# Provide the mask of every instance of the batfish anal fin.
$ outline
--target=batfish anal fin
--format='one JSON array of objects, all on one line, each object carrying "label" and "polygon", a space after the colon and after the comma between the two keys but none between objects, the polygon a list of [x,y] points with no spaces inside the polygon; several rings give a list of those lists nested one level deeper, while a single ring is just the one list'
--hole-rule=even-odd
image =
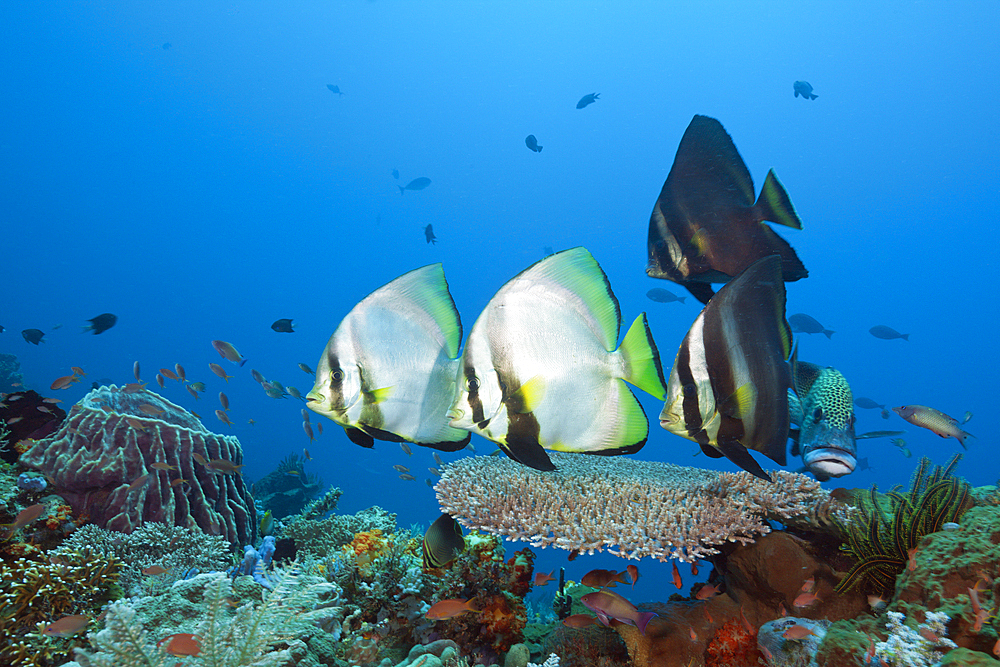
[{"label": "batfish anal fin", "polygon": [[415,444],[441,451],[448,452],[455,452],[464,449],[470,442],[472,433],[468,431],[463,439],[456,441],[439,441],[431,443],[425,442],[415,442]]},{"label": "batfish anal fin", "polygon": [[366,448],[374,448],[374,438],[370,435],[358,428],[345,426],[344,429],[349,439],[356,444]]},{"label": "batfish anal fin", "polygon": [[713,446],[707,444],[699,443],[702,453],[712,458],[722,458],[724,455],[719,449]]},{"label": "batfish anal fin", "polygon": [[509,457],[518,462],[539,471],[553,471],[557,468],[551,461],[544,449],[536,442],[531,443],[518,440],[512,443],[498,443],[500,447]]},{"label": "batfish anal fin", "polygon": [[768,173],[758,198],[754,206],[758,218],[795,229],[802,229],[802,223],[784,187],[771,169]]},{"label": "batfish anal fin", "polygon": [[745,447],[737,441],[726,439],[719,439],[718,448],[724,456],[744,470],[768,482],[773,481],[770,477],[760,466]]}]

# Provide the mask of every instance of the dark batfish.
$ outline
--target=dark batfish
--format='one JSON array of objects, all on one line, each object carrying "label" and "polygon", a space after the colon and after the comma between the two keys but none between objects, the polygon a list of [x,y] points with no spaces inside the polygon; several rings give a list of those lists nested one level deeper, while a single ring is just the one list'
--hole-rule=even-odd
[{"label": "dark batfish", "polygon": [[788,390],[792,388],[791,370],[787,360],[791,351],[791,330],[785,319],[785,286],[782,280],[780,255],[772,255],[755,262],[721,289],[702,311],[687,334],[678,352],[669,380],[666,403],[660,415],[660,425],[673,433],[697,442],[704,453],[714,458],[725,456],[745,470],[763,479],[771,480],[747,450],[751,449],[761,452],[783,467],[786,462],[786,443],[789,432]]},{"label": "dark batfish", "polygon": [[813,88],[807,81],[795,81],[793,85],[794,96],[797,98],[801,95],[804,99],[813,100],[819,97],[813,93]]},{"label": "dark batfish", "polygon": [[410,181],[406,186],[398,186],[402,195],[407,190],[416,191],[423,190],[431,184],[431,180],[426,177],[420,177]]},{"label": "dark batfish", "polygon": [[865,397],[859,397],[854,399],[854,404],[859,407],[865,409],[885,409],[886,406],[883,404],[879,404],[872,399]]},{"label": "dark batfish", "polygon": [[37,345],[41,342],[43,342],[44,332],[37,329],[26,329],[21,332],[23,337],[26,342]]},{"label": "dark batfish", "polygon": [[857,462],[857,447],[855,433],[855,421],[851,388],[842,374],[835,369],[797,360],[797,353],[792,354],[792,372],[794,391],[789,392],[790,421],[800,427],[792,432],[793,445],[790,453],[794,456],[801,455],[805,467],[820,481],[825,481],[832,477],[841,477],[854,472]]},{"label": "dark batfish", "polygon": [[579,100],[576,106],[577,109],[582,109],[598,100],[600,93],[592,93],[584,96]]},{"label": "dark batfish", "polygon": [[4,328],[1,324],[0,327],[0,333],[6,332],[5,331],[5,326]]},{"label": "dark batfish", "polygon": [[431,244],[436,244],[437,237],[435,235],[432,226],[432,224],[428,224],[424,229],[426,243]]},{"label": "dark batfish", "polygon": [[667,290],[660,288],[652,288],[645,294],[650,300],[661,303],[679,302],[683,303],[686,299],[686,297],[680,297]]},{"label": "dark batfish", "polygon": [[542,151],[543,147],[538,144],[535,135],[528,135],[525,140],[526,146],[532,151],[538,153]]},{"label": "dark batfish", "polygon": [[327,86],[328,90],[341,96],[345,95],[344,94],[339,88],[339,86],[331,84],[327,84]]},{"label": "dark batfish", "polygon": [[672,167],[653,210],[649,225],[647,274],[652,277],[671,280],[684,286],[703,304],[714,294],[711,284],[726,282],[759,259],[775,254],[781,256],[783,280],[787,282],[806,278],[808,272],[790,245],[762,221],[770,221],[800,230],[801,223],[784,188],[771,169],[755,204],[753,179],[730,137],[717,120],[696,114],[684,133]]},{"label": "dark batfish", "polygon": [[272,330],[281,333],[293,333],[294,329],[291,318],[283,318],[275,321],[271,326]]},{"label": "dark batfish", "polygon": [[394,179],[398,180],[399,178],[399,173],[398,169],[393,169],[391,173]]},{"label": "dark batfish", "polygon": [[909,335],[911,334],[903,334],[885,325],[878,325],[871,328],[869,331],[874,337],[885,340],[902,339],[908,341]]},{"label": "dark batfish", "polygon": [[797,313],[788,317],[788,321],[794,333],[805,333],[810,334],[823,333],[829,340],[835,332],[824,328],[822,324],[807,314],[801,313]]},{"label": "dark batfish", "polygon": [[465,543],[461,527],[449,514],[443,514],[433,522],[425,534],[422,543],[422,553],[423,565],[425,569],[439,568],[445,566],[457,557],[465,547]]},{"label": "dark batfish", "polygon": [[109,313],[104,313],[89,320],[90,324],[83,327],[83,331],[92,331],[95,335],[103,333],[114,326],[118,319],[116,315]]}]

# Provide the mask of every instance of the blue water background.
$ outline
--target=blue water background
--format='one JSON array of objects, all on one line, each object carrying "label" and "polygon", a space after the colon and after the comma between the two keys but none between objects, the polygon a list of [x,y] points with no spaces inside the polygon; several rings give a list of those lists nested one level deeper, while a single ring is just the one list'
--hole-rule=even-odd
[{"label": "blue water background", "polygon": [[[43,392],[73,364],[87,370],[86,382],[58,394],[68,405],[82,397],[93,378],[131,382],[133,361],[140,360],[145,380],[178,362],[209,390],[198,402],[173,381],[162,394],[201,415],[209,428],[239,436],[251,480],[308,445],[315,459],[306,468],[345,490],[340,509],[353,512],[376,503],[398,513],[401,525],[433,520],[439,510],[424,480],[432,451],[420,448],[408,459],[393,442],[362,450],[333,423],[310,445],[301,427],[300,401],[268,399],[249,375],[252,368],[306,393],[313,382],[295,364],[315,365],[331,332],[357,300],[405,271],[442,261],[467,331],[496,289],[551,248],[588,247],[607,271],[627,323],[645,309],[667,370],[699,304],[655,304],[644,296],[651,287],[685,290],[644,276],[648,218],[686,126],[696,112],[718,118],[731,135],[758,185],[774,166],[805,223],[802,232],[779,228],[810,270],[810,278],[788,285],[788,313],[808,312],[837,334],[800,336],[800,358],[841,369],[858,394],[891,405],[925,403],[958,417],[971,410],[973,439],[959,471],[976,485],[996,483],[997,182],[1000,12],[985,2],[800,3],[379,2],[88,2],[4,3],[0,16],[5,65],[0,70],[0,195],[3,271],[0,350],[18,355],[29,386]],[[826,486],[904,485],[921,455],[943,464],[961,446],[876,411],[858,409],[858,430],[903,429],[914,457],[906,460],[886,439],[860,442],[873,468]],[[732,464],[693,456],[697,446],[656,426],[660,403],[643,395],[652,433],[639,458],[733,470]],[[250,360],[227,385],[210,373],[211,339],[229,340]],[[664,599],[671,591],[668,566],[645,560],[634,599]],[[566,564],[575,579],[592,567],[624,567],[626,561],[608,556],[566,561],[564,551],[544,551],[540,569]],[[85,320],[108,310],[121,319],[100,337],[79,333]],[[230,430],[213,417],[220,389],[229,394],[235,426]],[[876,340],[867,330],[880,323],[912,335],[909,342]],[[401,196],[397,186],[422,175],[434,181],[426,190]],[[820,98],[807,102],[791,93],[795,79],[810,81]],[[45,344],[28,346],[18,333],[28,327],[47,331]],[[273,333],[271,321],[294,317],[296,334]],[[419,480],[401,482],[391,464],[410,465]],[[577,111],[579,97],[600,92],[599,102]],[[439,244],[425,244],[422,228],[432,222]],[[545,149],[537,155],[523,145],[530,132]],[[480,454],[495,448],[479,437],[472,440]]]}]

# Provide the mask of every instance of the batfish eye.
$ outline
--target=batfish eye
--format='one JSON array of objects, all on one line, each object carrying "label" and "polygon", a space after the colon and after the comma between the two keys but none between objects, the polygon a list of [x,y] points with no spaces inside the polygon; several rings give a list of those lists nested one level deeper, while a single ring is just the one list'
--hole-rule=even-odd
[{"label": "batfish eye", "polygon": [[480,387],[480,383],[478,378],[473,377],[468,379],[467,385],[469,391],[478,391]]},{"label": "batfish eye", "polygon": [[337,369],[331,372],[331,377],[335,382],[341,382],[344,378],[344,373],[341,369]]},{"label": "batfish eye", "polygon": [[692,384],[688,384],[683,387],[684,393],[688,395],[692,395],[696,393],[697,389],[696,385]]},{"label": "batfish eye", "polygon": [[823,419],[823,410],[820,408],[816,408],[813,415],[814,421],[819,421]]}]

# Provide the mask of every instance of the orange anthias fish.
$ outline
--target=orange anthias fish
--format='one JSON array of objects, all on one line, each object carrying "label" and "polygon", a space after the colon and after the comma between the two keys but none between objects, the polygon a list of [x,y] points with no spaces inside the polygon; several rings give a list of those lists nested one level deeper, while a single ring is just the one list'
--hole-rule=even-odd
[{"label": "orange anthias fish", "polygon": [[163,646],[165,642],[164,651],[173,656],[195,656],[200,654],[200,646],[199,637],[190,633],[178,633],[167,636],[157,643],[158,648]]},{"label": "orange anthias fish", "polygon": [[168,572],[168,570],[158,565],[153,565],[142,570],[142,574],[153,576],[157,576]]},{"label": "orange anthias fish", "polygon": [[8,538],[16,531],[33,522],[46,512],[46,508],[44,504],[36,504],[28,507],[19,512],[12,524],[4,524],[9,530]]},{"label": "orange anthias fish", "polygon": [[178,468],[167,463],[163,462],[157,462],[150,464],[150,467],[157,470],[168,471],[174,471],[178,470]]},{"label": "orange anthias fish", "polygon": [[720,590],[718,585],[714,586],[706,583],[697,592],[695,596],[697,600],[706,600],[719,594]]},{"label": "orange anthias fish", "polygon": [[218,419],[232,428],[233,425],[228,415],[222,410],[216,409],[215,413]]},{"label": "orange anthias fish", "polygon": [[175,364],[175,372],[178,377],[178,380],[182,382],[186,382],[186,372],[183,366],[179,364]]},{"label": "orange anthias fish", "polygon": [[960,421],[942,412],[930,407],[918,405],[905,405],[891,409],[910,424],[930,430],[942,438],[955,437],[963,447],[967,449],[965,442],[968,437],[976,437],[959,428]]},{"label": "orange anthias fish", "polygon": [[82,615],[69,615],[61,618],[45,627],[42,633],[43,635],[64,638],[70,637],[82,631],[91,621],[89,617]]},{"label": "orange anthias fish", "polygon": [[82,377],[86,375],[82,368],[76,366],[72,366],[71,369],[72,372]]},{"label": "orange anthias fish", "polygon": [[598,622],[596,617],[586,614],[574,614],[569,616],[562,621],[563,625],[572,628],[581,628],[593,625]]},{"label": "orange anthias fish", "polygon": [[213,472],[231,475],[241,475],[241,469],[246,466],[243,464],[238,465],[230,461],[221,459],[212,459],[207,462],[206,467]]},{"label": "orange anthias fish", "polygon": [[639,572],[637,566],[633,564],[627,565],[626,570],[631,581],[631,585],[633,589],[635,584],[639,577]]},{"label": "orange anthias fish", "polygon": [[130,394],[133,393],[137,393],[144,390],[146,383],[139,382],[137,383],[130,383],[125,385],[121,390],[124,393]]},{"label": "orange anthias fish", "polygon": [[617,583],[625,584],[624,576],[626,572],[618,572],[614,570],[596,569],[585,574],[581,580],[583,585],[595,588],[605,588],[616,587]]},{"label": "orange anthias fish", "polygon": [[820,600],[815,593],[808,592],[801,592],[793,602],[793,607],[797,609],[807,608]]},{"label": "orange anthias fish", "polygon": [[306,434],[311,442],[315,440],[315,436],[311,424],[307,421],[303,421],[303,429]]},{"label": "orange anthias fish", "polygon": [[221,356],[226,359],[241,366],[245,364],[247,360],[236,350],[234,346],[227,342],[219,340],[213,340],[212,345]]},{"label": "orange anthias fish", "polygon": [[65,389],[79,381],[79,377],[74,374],[72,375],[60,377],[53,381],[49,388],[52,390],[56,390]]},{"label": "orange anthias fish", "polygon": [[554,570],[548,574],[540,572],[535,573],[533,584],[537,587],[546,585],[549,582],[555,580],[554,574]]},{"label": "orange anthias fish", "polygon": [[142,487],[149,481],[150,476],[148,473],[141,476],[129,485],[128,491],[133,491],[138,489]]},{"label": "orange anthias fish", "polygon": [[679,570],[677,566],[676,561],[672,561],[672,578],[675,586],[679,591],[682,587],[683,583]]},{"label": "orange anthias fish", "polygon": [[631,624],[637,627],[641,634],[645,634],[645,629],[649,621],[658,615],[652,612],[639,612],[635,606],[623,597],[609,590],[602,590],[582,595],[581,601],[585,606],[596,614],[599,621],[604,625],[608,625],[611,618],[619,621]]},{"label": "orange anthias fish", "polygon": [[815,634],[812,629],[807,626],[800,624],[796,624],[786,629],[782,634],[782,637],[789,640],[800,640]]},{"label": "orange anthias fish", "polygon": [[225,393],[220,391],[219,394],[219,400],[224,410],[228,411],[230,405],[228,397]]},{"label": "orange anthias fish", "polygon": [[219,377],[223,379],[228,383],[228,380],[234,376],[229,376],[223,368],[219,365],[213,362],[209,364],[211,371]]},{"label": "orange anthias fish", "polygon": [[160,373],[165,377],[174,380],[179,380],[178,376],[171,370],[167,368],[160,368]]},{"label": "orange anthias fish", "polygon": [[436,603],[425,613],[425,618],[432,620],[446,620],[465,613],[481,613],[480,609],[476,608],[472,600],[452,599],[447,599]]},{"label": "orange anthias fish", "polygon": [[152,416],[156,416],[164,414],[165,410],[156,406],[148,404],[142,404],[138,406],[140,411],[144,413]]}]

